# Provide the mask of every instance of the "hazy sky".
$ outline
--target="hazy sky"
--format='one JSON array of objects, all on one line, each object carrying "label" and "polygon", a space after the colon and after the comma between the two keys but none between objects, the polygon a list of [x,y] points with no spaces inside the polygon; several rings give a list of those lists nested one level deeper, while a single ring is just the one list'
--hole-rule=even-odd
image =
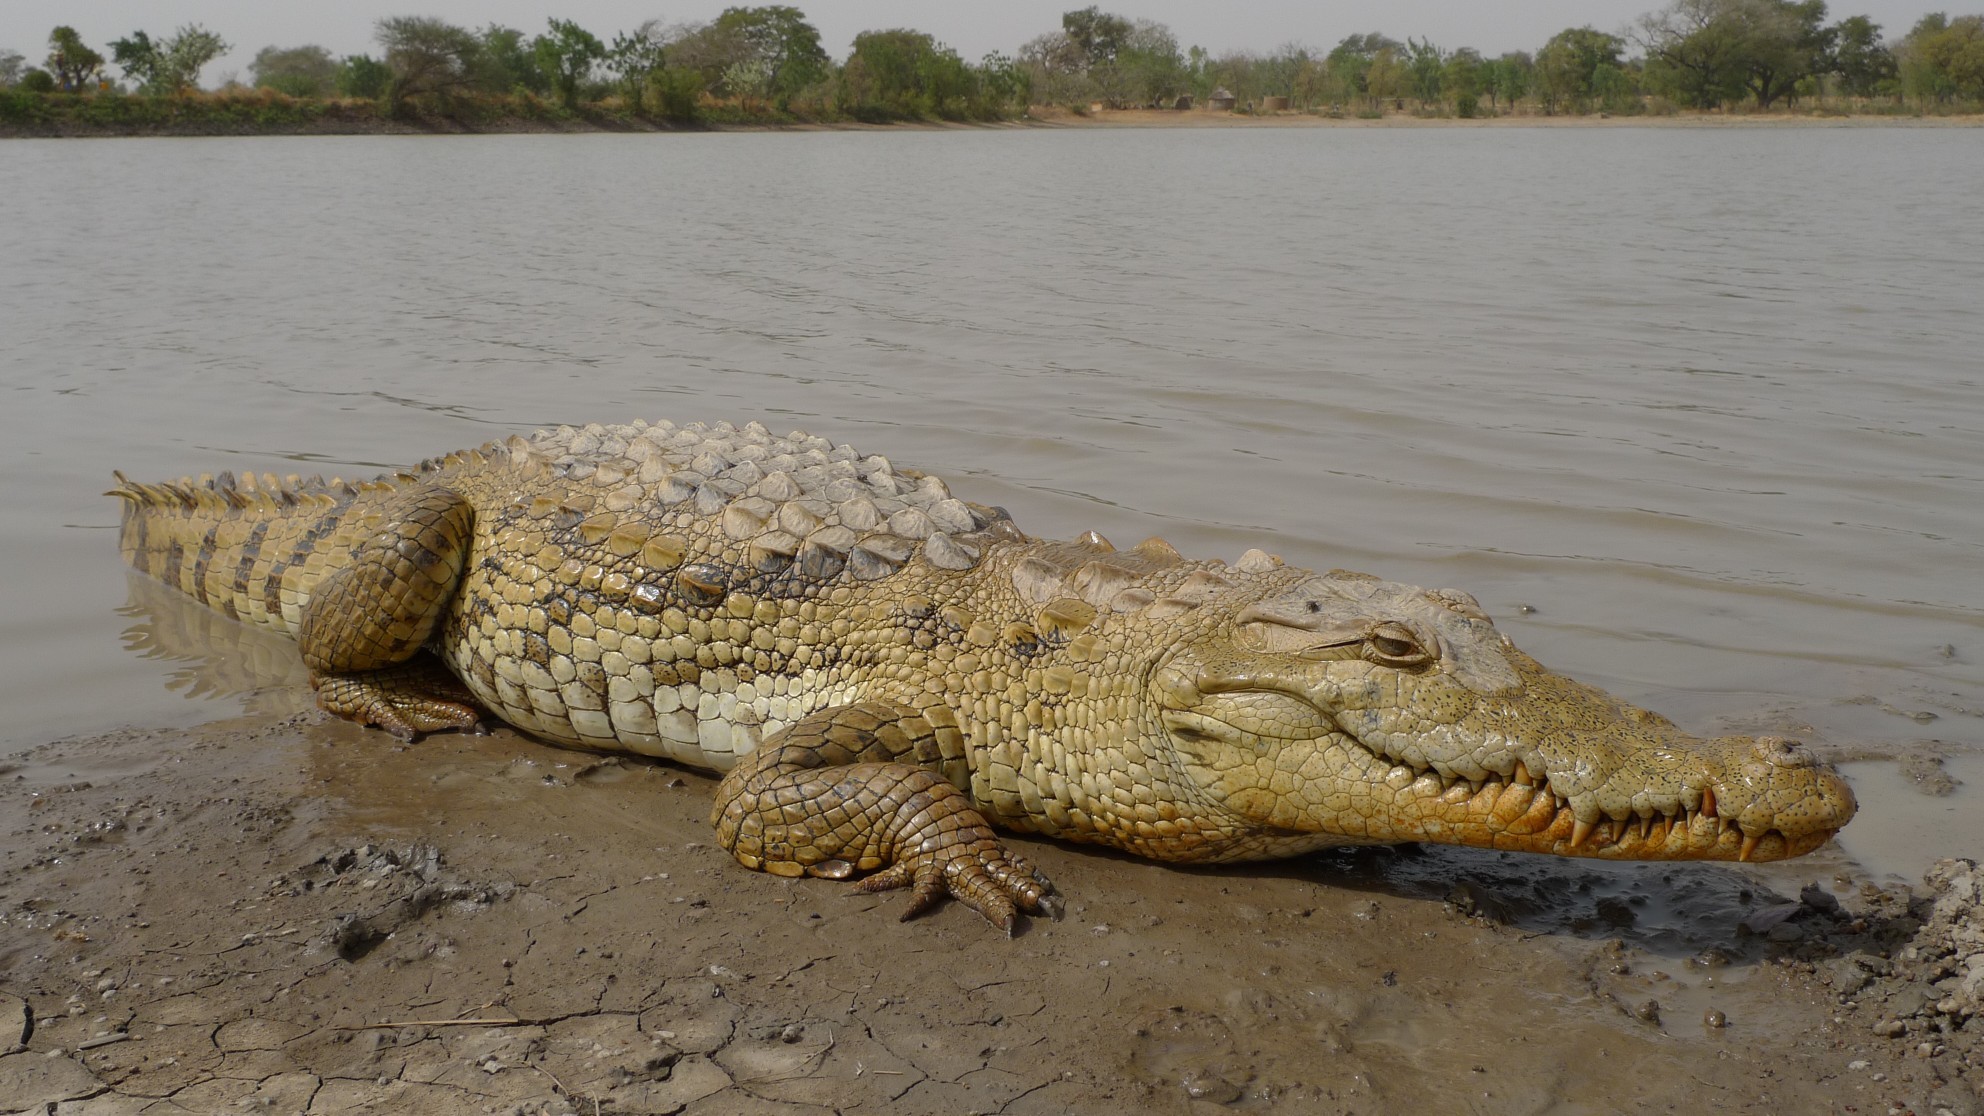
[{"label": "hazy sky", "polygon": [[[17,50],[39,63],[50,27],[64,22],[77,28],[87,42],[108,56],[107,42],[142,28],[157,38],[186,23],[201,23],[233,44],[233,51],[206,69],[203,78],[210,87],[234,72],[245,78],[248,63],[261,46],[319,44],[339,55],[374,51],[372,24],[385,15],[432,15],[475,28],[494,21],[535,33],[550,15],[574,20],[602,38],[657,18],[669,23],[708,20],[730,4],[720,0],[353,0],[337,4],[316,0],[0,0],[0,49]],[[1587,24],[1616,33],[1665,0],[1394,0],[1386,5],[1342,0],[1120,0],[1100,3],[1103,10],[1169,24],[1182,46],[1201,45],[1216,53],[1232,49],[1270,50],[1289,41],[1326,49],[1350,33],[1378,30],[1395,38],[1424,37],[1445,48],[1472,46],[1491,56],[1512,49],[1534,50],[1560,29]],[[1013,52],[1022,42],[1058,27],[1061,13],[1088,0],[817,0],[797,4],[820,30],[829,53],[842,58],[859,31],[896,27],[924,30],[972,61],[993,50]],[[1930,10],[1969,12],[1984,2],[1944,4],[1906,0],[1834,0],[1831,16],[1870,15],[1892,39]]]}]

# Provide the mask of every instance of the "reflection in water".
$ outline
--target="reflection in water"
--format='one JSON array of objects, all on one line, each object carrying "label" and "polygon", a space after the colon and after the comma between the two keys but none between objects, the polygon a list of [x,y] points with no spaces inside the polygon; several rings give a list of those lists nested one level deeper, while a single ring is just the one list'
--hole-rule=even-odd
[{"label": "reflection in water", "polygon": [[145,576],[127,572],[128,599],[116,613],[135,621],[121,632],[125,648],[143,658],[178,663],[165,677],[165,688],[188,698],[206,701],[237,701],[244,711],[273,716],[285,716],[315,707],[306,672],[294,641],[232,620]]}]

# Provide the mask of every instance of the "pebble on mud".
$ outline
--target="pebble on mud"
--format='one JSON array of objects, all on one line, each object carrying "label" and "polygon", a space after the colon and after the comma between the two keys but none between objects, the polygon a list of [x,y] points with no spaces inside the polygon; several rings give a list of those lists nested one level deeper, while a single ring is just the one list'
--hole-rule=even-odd
[{"label": "pebble on mud", "polygon": [[1242,1092],[1238,1086],[1218,1075],[1208,1072],[1187,1073],[1181,1082],[1188,1097],[1194,1100],[1202,1100],[1221,1105],[1232,1103],[1240,1098]]},{"label": "pebble on mud", "polygon": [[1710,1029],[1720,1029],[1727,1026],[1727,1016],[1720,1010],[1711,1008],[1705,1011],[1703,1018],[1704,1026]]}]

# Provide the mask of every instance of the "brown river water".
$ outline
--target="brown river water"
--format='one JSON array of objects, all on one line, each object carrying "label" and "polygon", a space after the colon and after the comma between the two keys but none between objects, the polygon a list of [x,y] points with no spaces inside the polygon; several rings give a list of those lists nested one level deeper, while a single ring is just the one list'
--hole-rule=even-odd
[{"label": "brown river water", "polygon": [[1122,545],[1159,533],[1188,554],[1229,557],[1259,545],[1295,563],[1468,589],[1531,654],[1702,731],[1789,732],[1845,762],[1863,803],[1844,850],[1876,875],[1915,879],[1935,856],[1984,854],[1984,576],[1984,133],[1976,130],[1366,130],[1288,129],[11,141],[0,146],[0,564],[0,759],[53,739],[132,724],[183,725],[233,714],[256,688],[295,686],[283,671],[207,674],[157,647],[157,608],[134,603],[116,558],[110,470],[149,480],[220,469],[361,475],[552,422],[748,419],[813,431],[947,476],[960,496],[1007,507],[1033,535],[1099,530]]}]

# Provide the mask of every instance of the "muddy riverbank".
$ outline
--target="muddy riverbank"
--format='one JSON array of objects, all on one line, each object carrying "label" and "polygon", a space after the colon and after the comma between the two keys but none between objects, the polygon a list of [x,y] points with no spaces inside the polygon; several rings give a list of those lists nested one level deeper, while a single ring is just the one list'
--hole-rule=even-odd
[{"label": "muddy riverbank", "polygon": [[[0,1110],[67,1113],[216,1112],[247,1103],[278,1112],[1124,1112],[1659,1111],[1976,1113],[1984,1064],[1974,1012],[1984,976],[1976,902],[1945,904],[1857,885],[1825,855],[1770,873],[1705,866],[1608,866],[1441,851],[1371,851],[1224,871],[1182,871],[1046,842],[1022,843],[1070,900],[1063,921],[1033,920],[1010,942],[956,904],[899,924],[903,898],[743,872],[708,839],[710,780],[671,768],[564,753],[511,733],[436,736],[411,747],[310,712],[273,711],[190,729],[132,730],[48,744],[21,757],[0,781],[0,1050]],[[1961,865],[1944,869],[1945,890],[1977,887]]]}]

